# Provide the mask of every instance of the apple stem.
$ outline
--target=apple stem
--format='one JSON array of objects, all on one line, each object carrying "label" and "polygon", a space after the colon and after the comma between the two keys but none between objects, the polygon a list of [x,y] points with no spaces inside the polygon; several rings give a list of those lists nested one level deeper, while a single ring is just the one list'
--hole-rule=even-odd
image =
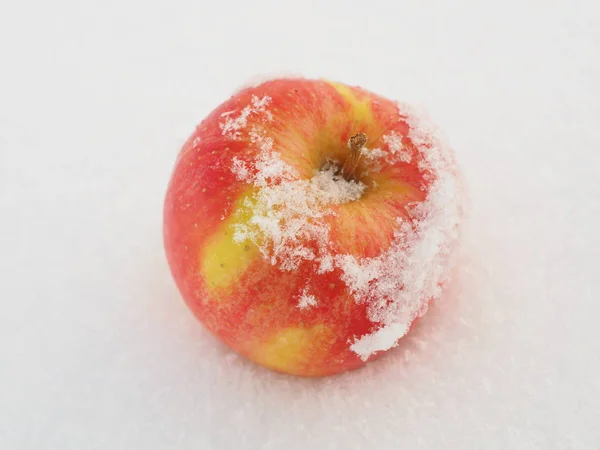
[{"label": "apple stem", "polygon": [[350,151],[350,153],[346,159],[342,168],[342,175],[346,180],[350,181],[355,179],[355,172],[358,166],[358,164],[362,155],[362,150],[367,141],[367,137],[365,133],[357,133],[359,134],[352,135],[348,141],[347,145]]}]

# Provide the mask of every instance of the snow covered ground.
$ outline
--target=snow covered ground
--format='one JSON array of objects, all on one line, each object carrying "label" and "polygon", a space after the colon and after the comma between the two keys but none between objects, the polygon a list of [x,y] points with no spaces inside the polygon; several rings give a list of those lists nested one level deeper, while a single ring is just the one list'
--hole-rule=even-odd
[{"label": "snow covered ground", "polygon": [[[594,1],[366,1],[238,2],[109,0],[0,2],[0,449],[345,449],[600,449],[600,12]],[[263,74],[291,74],[342,80],[427,109],[455,149],[470,188],[472,214],[460,272],[451,291],[392,354],[362,370],[323,380],[300,380],[272,373],[242,360],[209,336],[183,305],[169,273],[162,248],[161,217],[163,195],[178,150],[197,122],[234,90]]]}]

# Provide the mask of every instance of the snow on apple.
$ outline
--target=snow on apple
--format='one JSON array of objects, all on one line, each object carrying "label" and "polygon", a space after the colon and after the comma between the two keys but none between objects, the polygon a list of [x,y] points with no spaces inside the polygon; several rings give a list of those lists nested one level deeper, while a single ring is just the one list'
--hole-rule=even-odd
[{"label": "snow on apple", "polygon": [[438,138],[434,127],[411,109],[362,89],[328,81],[295,78],[271,80],[242,90],[218,107],[199,125],[180,153],[167,193],[164,214],[165,247],[172,272],[184,299],[201,322],[213,333],[245,357],[278,371],[305,376],[324,376],[359,367],[395,346],[432,300],[439,298],[454,263],[464,206],[460,177],[451,150]]}]

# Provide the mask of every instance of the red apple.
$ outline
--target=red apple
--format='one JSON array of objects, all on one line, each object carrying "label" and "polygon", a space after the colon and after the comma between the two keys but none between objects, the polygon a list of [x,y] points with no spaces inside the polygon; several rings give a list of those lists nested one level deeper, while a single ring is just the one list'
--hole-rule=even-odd
[{"label": "red apple", "polygon": [[171,271],[184,300],[204,326],[233,349],[253,361],[278,371],[305,376],[324,376],[359,367],[397,344],[417,318],[425,313],[429,301],[439,297],[453,260],[462,212],[461,184],[451,151],[435,136],[433,129],[408,108],[363,89],[323,80],[277,79],[244,89],[219,106],[200,124],[181,150],[169,185],[164,208],[164,240]]}]

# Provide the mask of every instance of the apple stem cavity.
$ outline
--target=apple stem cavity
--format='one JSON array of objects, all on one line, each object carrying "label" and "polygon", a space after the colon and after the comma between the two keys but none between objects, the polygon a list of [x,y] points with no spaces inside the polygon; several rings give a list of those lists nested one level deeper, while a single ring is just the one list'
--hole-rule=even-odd
[{"label": "apple stem cavity", "polygon": [[362,150],[367,141],[367,137],[365,133],[358,133],[350,137],[347,144],[350,152],[343,165],[342,170],[342,175],[347,181],[351,181],[355,180],[356,169],[357,169],[362,154]]}]

